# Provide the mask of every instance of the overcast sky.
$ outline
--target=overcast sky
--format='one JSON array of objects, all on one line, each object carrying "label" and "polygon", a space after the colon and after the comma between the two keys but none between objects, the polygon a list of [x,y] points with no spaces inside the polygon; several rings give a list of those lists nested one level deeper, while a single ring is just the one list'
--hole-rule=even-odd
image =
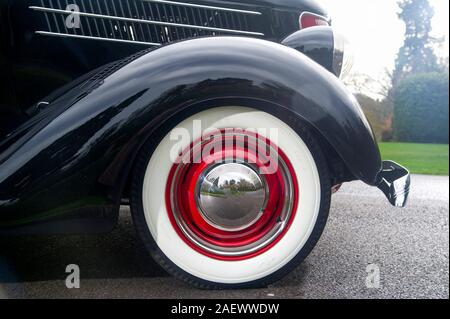
[{"label": "overcast sky", "polygon": [[[392,70],[394,66],[395,57],[403,42],[404,28],[404,23],[396,17],[399,10],[397,4],[397,0],[319,0],[329,12],[332,18],[333,24],[333,28],[340,31],[347,37],[353,46],[355,53],[355,59],[354,72],[368,74],[372,77],[378,79],[382,78],[386,68]],[[435,9],[435,16],[433,20],[433,35],[440,37],[445,36],[446,40],[445,45],[438,52],[440,56],[449,56],[449,0],[429,0]]]}]

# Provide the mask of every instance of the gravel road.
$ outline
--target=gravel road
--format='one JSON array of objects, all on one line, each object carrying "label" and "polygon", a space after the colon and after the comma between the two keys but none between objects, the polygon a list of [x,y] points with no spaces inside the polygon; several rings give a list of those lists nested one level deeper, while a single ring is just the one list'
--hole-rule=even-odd
[{"label": "gravel road", "polygon": [[[153,262],[137,239],[127,209],[122,209],[119,226],[111,233],[105,235],[28,237],[0,239],[0,297],[53,298],[284,298],[449,298],[449,178],[415,175],[412,178],[413,187],[409,205],[406,209],[392,208],[379,190],[357,182],[348,183],[334,196],[328,225],[318,245],[309,257],[296,270],[281,281],[264,289],[227,291],[203,291],[195,289],[170,277]],[[65,285],[65,269],[67,264],[79,264],[81,272],[81,289],[67,289]],[[380,271],[380,288],[366,288],[367,265],[375,265]]]}]

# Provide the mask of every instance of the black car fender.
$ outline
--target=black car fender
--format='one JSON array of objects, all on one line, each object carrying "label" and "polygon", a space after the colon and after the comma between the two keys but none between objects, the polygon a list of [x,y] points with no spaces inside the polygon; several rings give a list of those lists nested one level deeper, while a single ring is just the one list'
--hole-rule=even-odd
[{"label": "black car fender", "polygon": [[355,99],[335,76],[315,62],[297,51],[279,44],[263,40],[235,37],[216,37],[184,41],[139,54],[132,58],[101,70],[91,78],[78,84],[65,93],[61,93],[42,110],[33,115],[28,122],[11,134],[16,137],[0,146],[0,227],[11,226],[66,217],[84,207],[112,205],[118,207],[135,156],[145,141],[161,131],[164,126],[174,126],[185,117],[201,109],[232,103],[248,103],[257,108],[261,107],[274,114],[289,114],[297,117],[312,126],[334,149],[355,179],[359,179],[371,185],[378,184],[378,175],[382,167],[379,151],[371,128]]}]

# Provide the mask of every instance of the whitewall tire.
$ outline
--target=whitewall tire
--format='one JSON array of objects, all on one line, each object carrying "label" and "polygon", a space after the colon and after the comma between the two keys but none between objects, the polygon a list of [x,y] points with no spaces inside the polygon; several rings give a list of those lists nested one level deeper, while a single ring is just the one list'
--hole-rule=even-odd
[{"label": "whitewall tire", "polygon": [[[300,263],[310,252],[321,235],[328,216],[330,197],[330,182],[326,161],[314,137],[306,127],[295,124],[291,126],[270,114],[253,108],[235,107],[219,107],[200,112],[176,125],[176,129],[189,134],[191,140],[173,141],[173,127],[160,139],[147,141],[139,154],[134,168],[131,199],[133,220],[140,236],[157,262],[170,273],[200,288],[235,288],[264,286],[282,277]],[[205,136],[221,135],[224,141],[234,140],[234,150],[239,149],[238,145],[241,138],[256,137],[275,149],[280,162],[278,170],[267,175],[258,170],[258,165],[245,163],[252,157],[252,153],[242,155],[242,161],[205,163],[188,165],[181,161],[174,164],[173,155],[174,143],[180,151],[180,160],[186,150],[194,152],[196,140],[202,146]],[[222,159],[227,157],[229,153],[224,146]],[[194,128],[201,122],[201,130]]]}]

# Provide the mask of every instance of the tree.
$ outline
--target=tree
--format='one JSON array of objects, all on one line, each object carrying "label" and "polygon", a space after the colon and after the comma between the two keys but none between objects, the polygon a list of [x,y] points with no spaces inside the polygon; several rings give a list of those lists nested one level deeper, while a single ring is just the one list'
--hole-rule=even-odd
[{"label": "tree", "polygon": [[348,87],[355,92],[369,96],[375,99],[385,99],[389,102],[393,102],[391,97],[389,93],[391,89],[392,75],[389,70],[385,69],[383,77],[378,78],[378,79],[364,73],[355,73],[351,76],[343,80],[344,84]]},{"label": "tree", "polygon": [[359,103],[372,128],[377,139],[379,141],[383,140],[383,136],[389,131],[391,126],[389,122],[392,112],[392,110],[390,109],[386,100],[376,100],[366,95],[362,94],[356,94],[355,96]]},{"label": "tree", "polygon": [[431,21],[434,15],[434,10],[427,0],[403,0],[398,4],[401,10],[398,16],[405,22],[405,38],[403,46],[399,50],[396,61],[395,69],[392,76],[392,86],[394,90],[399,82],[407,76],[413,74],[435,72],[441,71],[437,56],[435,55],[433,47],[440,41],[434,38],[430,35],[431,29]]},{"label": "tree", "polygon": [[425,73],[413,75],[401,80],[395,93],[394,118],[394,134],[396,139],[400,141],[411,142],[436,143],[448,143],[449,139],[449,78],[448,73]]}]

